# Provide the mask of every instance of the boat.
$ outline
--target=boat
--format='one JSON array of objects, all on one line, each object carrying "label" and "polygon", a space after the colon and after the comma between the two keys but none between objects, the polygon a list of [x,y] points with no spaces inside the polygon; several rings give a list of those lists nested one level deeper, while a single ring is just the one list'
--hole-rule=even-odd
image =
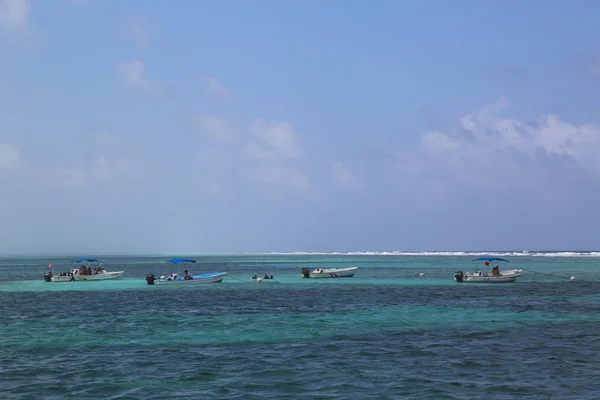
[{"label": "boat", "polygon": [[[509,261],[501,258],[493,257],[483,257],[472,260],[475,267],[472,272],[460,271],[455,271],[454,276],[454,281],[461,283],[508,283],[515,282],[518,277],[522,274],[523,269],[503,269],[501,272],[496,262],[504,263],[504,267]],[[489,273],[487,269],[492,263],[497,265]],[[483,262],[483,267],[478,266],[477,262]]]},{"label": "boat", "polygon": [[[153,274],[147,274],[145,279],[146,279],[148,285],[161,284],[188,284],[186,285],[194,284],[219,283],[223,281],[227,274],[227,272],[216,272],[197,275],[192,275],[188,273],[188,270],[184,270],[186,275],[180,277],[178,273],[172,273],[168,276],[161,276],[158,278]],[[196,264],[196,260],[180,258],[174,258],[166,262],[177,265],[187,263]]]},{"label": "boat", "polygon": [[353,277],[357,271],[359,267],[349,267],[347,268],[317,268],[311,271],[309,268],[302,268],[301,277],[306,278],[334,278]]},{"label": "boat", "polygon": [[[103,261],[87,258],[80,259],[71,261],[72,263],[81,264],[81,268],[74,268],[67,272],[62,272],[57,275],[54,274],[54,268],[52,264],[48,264],[52,271],[44,272],[44,280],[47,282],[61,282],[84,281],[100,281],[118,279],[122,277],[125,271],[106,272],[101,266]],[[100,263],[94,268],[101,268],[101,272],[89,274],[85,273],[86,271],[91,270],[91,265],[96,262]]]}]

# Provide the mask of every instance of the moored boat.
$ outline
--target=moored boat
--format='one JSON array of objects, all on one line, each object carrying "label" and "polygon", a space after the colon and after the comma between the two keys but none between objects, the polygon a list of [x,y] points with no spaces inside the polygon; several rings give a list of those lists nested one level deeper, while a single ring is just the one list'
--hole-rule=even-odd
[{"label": "moored boat", "polygon": [[[216,283],[221,283],[228,273],[226,272],[218,272],[195,275],[190,274],[186,269],[184,276],[180,276],[176,273],[172,273],[168,276],[161,276],[158,278],[153,274],[147,274],[145,279],[146,279],[148,285],[161,284],[193,284]],[[177,264],[190,263],[195,264],[197,260],[179,258],[175,258],[168,261],[166,263]]]},{"label": "moored boat", "polygon": [[349,267],[347,268],[317,268],[311,271],[309,268],[302,268],[301,277],[306,278],[334,278],[353,277],[357,271],[359,267]]},{"label": "moored boat", "polygon": [[166,276],[162,276],[157,279],[153,274],[149,274],[145,277],[148,285],[161,284],[193,284],[216,283],[220,283],[226,277],[227,273],[225,272],[217,272],[215,273],[210,273],[198,275],[193,275],[192,279],[185,279],[182,277],[177,276],[177,274],[172,274],[167,277]]},{"label": "moored boat", "polygon": [[[50,271],[44,273],[44,278],[46,282],[61,282],[84,281],[98,281],[118,279],[122,277],[125,271],[117,271],[109,272],[105,271],[100,260],[84,258],[83,259],[73,260],[73,263],[81,264],[81,268],[74,268],[68,272],[62,272],[57,275]],[[99,263],[97,267],[95,267],[93,272],[90,266],[97,262]],[[50,268],[54,269],[52,264],[48,264]]]},{"label": "moored boat", "polygon": [[[454,276],[454,281],[461,283],[508,283],[515,282],[518,277],[522,274],[523,269],[508,269],[500,271],[498,264],[488,273],[487,268],[494,262],[504,263],[505,267],[509,261],[501,258],[493,257],[482,257],[472,260],[475,267],[472,272],[462,271],[455,271]],[[478,267],[477,262],[483,262],[483,267]]]}]

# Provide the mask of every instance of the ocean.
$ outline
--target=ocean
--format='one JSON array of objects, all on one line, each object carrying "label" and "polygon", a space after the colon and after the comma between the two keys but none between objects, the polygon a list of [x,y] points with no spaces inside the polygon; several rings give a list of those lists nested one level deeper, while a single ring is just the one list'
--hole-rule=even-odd
[{"label": "ocean", "polygon": [[[272,399],[295,398],[336,399],[600,399],[600,253],[563,252],[429,253],[366,253],[327,253],[129,256],[89,255],[0,258],[0,391],[2,399]],[[452,279],[455,270],[473,270],[471,259],[484,255],[503,257],[525,271],[516,283],[492,285],[457,283]],[[52,262],[55,272],[70,270],[70,260],[84,256],[100,258],[106,271],[126,271],[120,281],[45,283],[42,276]],[[229,272],[223,283],[185,286],[149,286],[144,279],[145,274],[165,275],[187,269],[194,273]],[[301,279],[301,268],[359,266],[354,278],[336,279]],[[192,257],[198,261],[194,266],[178,267],[165,263],[172,256]],[[258,282],[250,276],[274,275],[274,279]]]}]

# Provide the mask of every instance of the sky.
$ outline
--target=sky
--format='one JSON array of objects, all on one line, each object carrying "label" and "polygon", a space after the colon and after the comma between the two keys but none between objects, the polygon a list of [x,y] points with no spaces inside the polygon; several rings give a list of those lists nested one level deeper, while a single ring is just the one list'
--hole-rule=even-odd
[{"label": "sky", "polygon": [[291,2],[271,0],[242,1],[76,0],[0,0],[0,254],[68,253],[95,254],[375,251],[531,250],[600,250],[600,40],[597,27],[600,2],[589,0],[559,1],[307,0]]}]

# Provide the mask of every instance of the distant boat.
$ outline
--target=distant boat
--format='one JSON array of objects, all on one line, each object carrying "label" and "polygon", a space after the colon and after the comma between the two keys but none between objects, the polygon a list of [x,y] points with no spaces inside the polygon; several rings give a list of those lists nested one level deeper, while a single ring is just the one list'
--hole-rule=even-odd
[{"label": "distant boat", "polygon": [[[91,269],[91,265],[96,262],[100,264],[95,268],[100,268],[103,262],[95,259],[83,258],[81,259],[71,261],[72,263],[81,264],[83,268],[74,268],[68,272],[62,272],[57,275],[55,275],[53,271],[44,272],[44,280],[47,282],[61,282],[84,281],[99,281],[117,279],[121,278],[125,271],[106,272],[102,267],[102,272],[87,274],[84,272]],[[54,270],[52,263],[48,266]]]},{"label": "distant boat", "polygon": [[[226,272],[215,272],[213,273],[209,273],[197,275],[190,275],[192,279],[179,276],[178,273],[172,273],[168,276],[161,276],[157,279],[154,274],[146,274],[146,280],[148,285],[161,284],[192,284],[215,283],[221,283],[227,274]],[[167,261],[167,263],[176,264],[184,264],[188,263],[192,264],[196,264],[196,260],[179,258],[174,258]]]},{"label": "distant boat", "polygon": [[[518,276],[522,275],[523,269],[513,269],[500,271],[497,265],[489,272],[487,270],[490,265],[496,261],[506,264],[510,261],[501,258],[491,257],[483,257],[472,260],[475,267],[473,272],[459,271],[455,271],[454,276],[455,281],[461,283],[508,283],[515,282]],[[475,263],[483,261],[483,267],[480,267]]]},{"label": "distant boat", "polygon": [[325,269],[321,268],[317,268],[312,271],[308,268],[302,268],[301,277],[306,278],[334,278],[353,277],[357,271],[359,267],[350,267],[346,268],[327,268]]}]

